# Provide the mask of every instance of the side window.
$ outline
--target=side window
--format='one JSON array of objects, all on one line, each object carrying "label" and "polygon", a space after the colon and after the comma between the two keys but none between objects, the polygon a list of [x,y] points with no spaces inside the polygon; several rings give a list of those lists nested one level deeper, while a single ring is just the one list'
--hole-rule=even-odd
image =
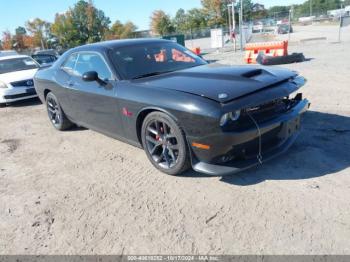
[{"label": "side window", "polygon": [[77,54],[72,54],[65,62],[62,67],[65,70],[70,73],[73,73],[74,71],[75,64],[77,59]]},{"label": "side window", "polygon": [[104,80],[108,80],[112,79],[112,75],[108,67],[105,62],[100,55],[93,53],[80,53],[75,67],[75,73],[80,76],[81,76],[86,72],[91,71],[95,71],[97,72],[99,77]]},{"label": "side window", "polygon": [[195,61],[195,60],[187,54],[184,54],[186,53],[180,51],[180,50],[173,48],[172,51],[172,59],[177,62],[178,62],[194,63]]}]

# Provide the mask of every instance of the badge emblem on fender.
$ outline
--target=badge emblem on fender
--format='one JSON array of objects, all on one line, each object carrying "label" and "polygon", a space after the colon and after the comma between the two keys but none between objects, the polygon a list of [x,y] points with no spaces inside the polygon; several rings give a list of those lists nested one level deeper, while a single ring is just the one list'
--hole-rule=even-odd
[{"label": "badge emblem on fender", "polygon": [[224,99],[228,97],[228,94],[224,93],[220,93],[219,95],[218,93],[218,98],[220,99]]}]

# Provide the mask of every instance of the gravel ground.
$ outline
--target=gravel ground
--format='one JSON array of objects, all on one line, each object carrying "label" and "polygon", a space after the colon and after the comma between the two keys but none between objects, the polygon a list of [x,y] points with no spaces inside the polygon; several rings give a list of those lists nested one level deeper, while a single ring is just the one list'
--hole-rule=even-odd
[{"label": "gravel ground", "polygon": [[[234,175],[223,177],[206,177],[190,171],[183,178],[164,175],[151,166],[142,150],[85,129],[75,129],[64,132],[55,131],[48,121],[44,106],[34,100],[0,109],[0,254],[222,254],[350,254],[350,154],[350,74],[350,43],[334,44],[323,42],[314,42],[299,46],[291,46],[290,51],[303,52],[311,61],[284,66],[298,71],[309,80],[303,89],[304,95],[310,99],[312,106],[303,119],[303,131],[293,147],[284,155],[259,167]],[[225,63],[241,64],[243,60],[240,53],[207,54],[207,58]]]}]

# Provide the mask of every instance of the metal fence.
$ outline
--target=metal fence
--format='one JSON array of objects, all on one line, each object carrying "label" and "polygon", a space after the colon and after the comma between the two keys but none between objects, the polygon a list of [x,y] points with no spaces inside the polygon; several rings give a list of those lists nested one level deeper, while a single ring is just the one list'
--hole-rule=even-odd
[{"label": "metal fence", "polygon": [[[257,42],[262,42],[280,40],[287,40],[293,44],[302,44],[309,40],[324,40],[332,42],[336,42],[340,40],[340,16],[333,15],[328,12],[324,11],[311,16],[308,14],[299,14],[297,16],[291,12],[276,13],[262,18],[248,21],[244,21],[242,28],[243,48],[246,43]],[[188,32],[185,32],[186,46],[190,48],[199,47],[205,50],[211,49],[210,38],[210,32],[211,28],[205,28],[198,30],[192,30]],[[224,48],[233,48],[239,50],[240,48],[240,38],[241,36],[238,25],[235,31],[235,39],[232,38],[231,32],[228,27],[223,27],[224,43]],[[309,35],[310,28],[306,26],[314,26],[314,30]],[[345,31],[344,34],[348,34],[348,30]]]}]

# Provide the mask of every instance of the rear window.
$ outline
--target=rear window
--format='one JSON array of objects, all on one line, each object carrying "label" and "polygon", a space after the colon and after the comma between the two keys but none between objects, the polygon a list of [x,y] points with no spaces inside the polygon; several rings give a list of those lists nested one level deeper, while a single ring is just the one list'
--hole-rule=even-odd
[{"label": "rear window", "polygon": [[0,74],[1,74],[18,71],[27,70],[38,68],[38,67],[37,63],[31,58],[29,57],[25,57],[23,58],[15,58],[3,60],[0,60]]}]

